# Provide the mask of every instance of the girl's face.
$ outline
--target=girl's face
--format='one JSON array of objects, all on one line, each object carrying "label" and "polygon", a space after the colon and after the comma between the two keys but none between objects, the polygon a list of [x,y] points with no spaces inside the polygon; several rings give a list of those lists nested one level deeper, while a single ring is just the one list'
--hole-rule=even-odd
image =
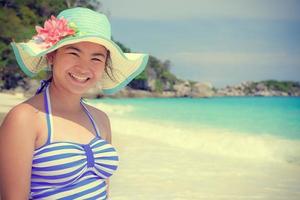
[{"label": "girl's face", "polygon": [[48,55],[48,60],[53,66],[53,79],[56,86],[59,84],[60,87],[62,87],[72,93],[78,94],[82,94],[95,85],[101,78],[104,72],[107,56],[107,52],[106,48],[98,44],[93,43],[89,42],[81,42],[73,44],[67,45],[60,48],[56,51]]}]

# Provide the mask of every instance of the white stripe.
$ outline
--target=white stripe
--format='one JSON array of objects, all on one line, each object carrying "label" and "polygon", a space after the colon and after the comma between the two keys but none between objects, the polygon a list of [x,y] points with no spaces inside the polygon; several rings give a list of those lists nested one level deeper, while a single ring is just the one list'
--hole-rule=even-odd
[{"label": "white stripe", "polygon": [[53,135],[54,131],[53,126],[52,111],[51,103],[50,99],[49,90],[49,84],[46,89],[46,94],[48,95],[46,95],[48,103],[47,105],[48,105],[49,116],[50,120],[49,119],[50,123],[51,130],[50,133],[50,139],[49,143],[51,143],[53,139]]}]

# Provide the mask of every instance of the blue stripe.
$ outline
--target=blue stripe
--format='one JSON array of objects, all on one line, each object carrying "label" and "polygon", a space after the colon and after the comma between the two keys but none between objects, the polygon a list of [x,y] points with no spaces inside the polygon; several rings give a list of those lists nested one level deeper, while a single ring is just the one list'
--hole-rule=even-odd
[{"label": "blue stripe", "polygon": [[94,165],[94,155],[89,145],[83,145],[83,149],[84,148],[87,159],[87,167],[93,167]]},{"label": "blue stripe", "polygon": [[118,161],[118,159],[119,161],[118,156],[103,156],[95,159],[98,160],[111,160]]},{"label": "blue stripe", "polygon": [[84,163],[84,161],[87,159],[80,159],[80,160],[64,164],[54,166],[46,167],[32,167],[32,170],[37,171],[53,171],[57,170],[64,169],[76,166],[77,165]]},{"label": "blue stripe", "polygon": [[39,154],[46,153],[52,151],[64,149],[72,149],[83,150],[80,147],[69,144],[70,145],[64,145],[51,147],[51,145],[58,143],[66,143],[64,142],[54,142],[56,143],[52,143],[46,146],[45,147],[44,145],[45,149],[41,150],[34,154],[34,156],[41,155]]},{"label": "blue stripe", "polygon": [[96,154],[101,153],[111,152],[115,151],[115,148],[111,147],[112,148],[109,148],[97,151],[93,152]]},{"label": "blue stripe", "polygon": [[71,171],[71,172],[59,175],[55,175],[49,176],[43,175],[33,174],[32,173],[31,178],[36,178],[51,179],[49,180],[56,179],[60,179],[68,177],[71,177],[77,174],[85,168],[85,166],[83,166],[78,169],[74,171]]},{"label": "blue stripe", "polygon": [[81,155],[82,154],[74,153],[66,153],[64,154],[55,155],[51,156],[43,157],[38,159],[34,159],[33,162],[33,164],[41,163],[50,161],[63,159],[65,158],[69,158],[69,157]]}]

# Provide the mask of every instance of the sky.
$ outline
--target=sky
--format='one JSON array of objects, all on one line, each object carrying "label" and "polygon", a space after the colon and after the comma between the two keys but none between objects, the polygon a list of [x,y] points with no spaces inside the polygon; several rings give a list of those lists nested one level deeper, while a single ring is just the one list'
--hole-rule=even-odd
[{"label": "sky", "polygon": [[300,0],[169,0],[153,0],[149,1],[133,0],[102,0],[102,11],[108,15],[112,26],[112,34],[115,40],[122,42],[134,52],[144,52],[163,60],[171,60],[171,72],[181,79],[212,83],[217,88],[238,84],[244,81],[258,81],[271,79],[300,81]]}]

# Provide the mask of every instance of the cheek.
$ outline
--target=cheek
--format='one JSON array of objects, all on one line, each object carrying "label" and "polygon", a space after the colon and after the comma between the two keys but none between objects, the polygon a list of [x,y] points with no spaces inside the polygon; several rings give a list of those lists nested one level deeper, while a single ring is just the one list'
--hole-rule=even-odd
[{"label": "cheek", "polygon": [[104,72],[105,66],[105,64],[99,64],[101,65],[95,65],[93,68],[93,70],[94,74],[98,77],[96,78],[101,78],[102,74],[106,72]]},{"label": "cheek", "polygon": [[98,71],[100,73],[104,72],[105,66],[105,65],[106,64],[102,63],[99,65],[95,66],[96,71]]}]

